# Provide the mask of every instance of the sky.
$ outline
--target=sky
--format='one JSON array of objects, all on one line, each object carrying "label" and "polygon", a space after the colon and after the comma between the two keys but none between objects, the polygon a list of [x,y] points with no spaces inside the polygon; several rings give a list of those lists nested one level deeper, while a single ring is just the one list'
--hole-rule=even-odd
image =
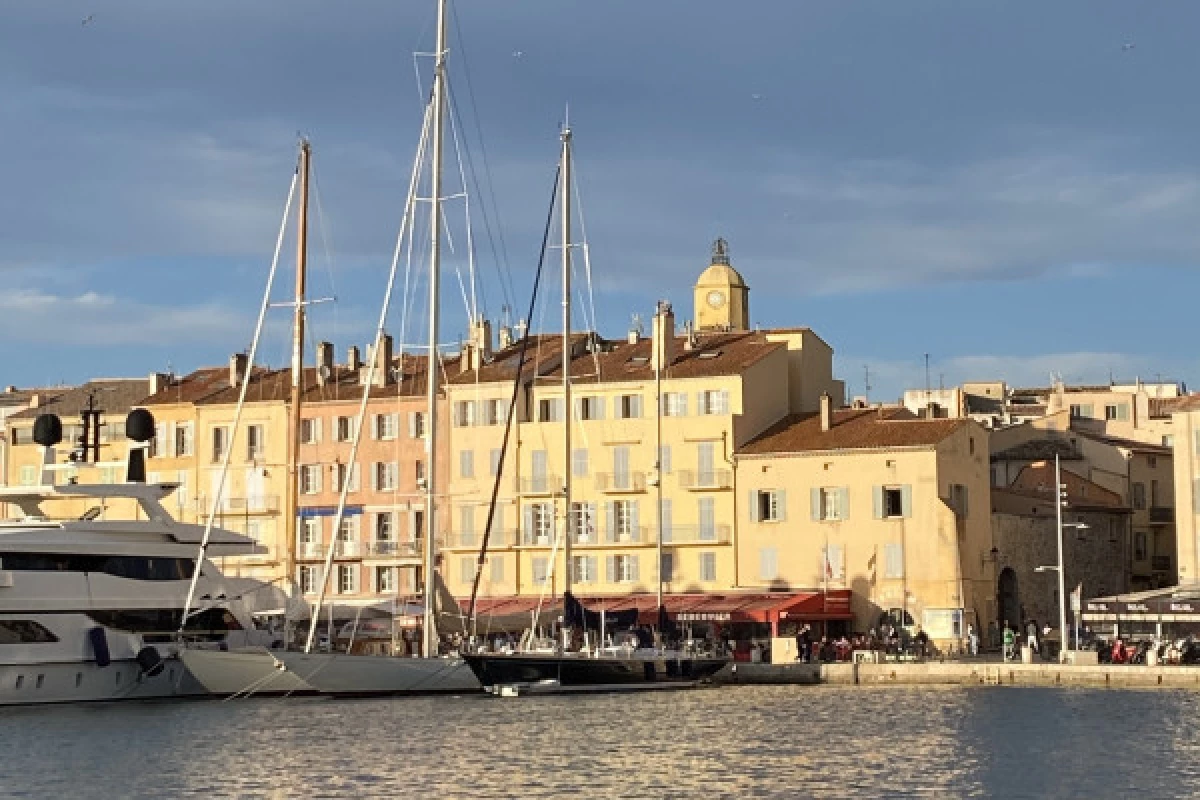
[{"label": "sky", "polygon": [[[467,168],[480,308],[492,318],[526,315],[558,152],[558,130],[569,112],[592,281],[577,275],[581,315],[608,336],[623,337],[635,313],[647,322],[661,297],[689,316],[693,285],[719,235],[750,287],[751,320],[762,327],[809,325],[831,345],[848,394],[890,400],[924,384],[927,353],[932,384],[1003,378],[1015,385],[1141,379],[1200,381],[1200,360],[1191,338],[1200,283],[1200,104],[1193,102],[1200,6],[1192,2],[885,0],[766,0],[737,4],[712,0],[453,0],[448,65],[458,135]],[[403,210],[428,84],[434,22],[434,0],[7,0],[0,25],[0,227],[0,385],[48,385],[217,364],[250,345],[293,172],[299,133],[310,138],[315,155],[309,296],[335,299],[311,307],[310,340],[363,345],[374,330]],[[453,244],[443,279],[443,341],[452,346],[465,332],[466,229],[460,196],[444,201]],[[387,326],[405,343],[425,338],[420,268],[394,299]],[[288,309],[272,308],[259,352],[261,362],[283,366],[289,354]],[[557,253],[552,250],[533,329],[559,328]],[[286,244],[272,300],[287,300],[293,245]],[[457,193],[458,160],[451,141],[448,195]]]}]

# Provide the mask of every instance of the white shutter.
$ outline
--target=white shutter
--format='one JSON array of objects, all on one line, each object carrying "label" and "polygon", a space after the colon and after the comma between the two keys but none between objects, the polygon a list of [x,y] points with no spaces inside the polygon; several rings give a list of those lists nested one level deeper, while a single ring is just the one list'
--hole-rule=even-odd
[{"label": "white shutter", "polygon": [[775,491],[776,511],[776,519],[781,522],[786,520],[787,516],[786,511],[786,490],[780,489]]},{"label": "white shutter", "polygon": [[409,412],[407,416],[408,426],[408,436],[413,439],[417,438],[417,412]]},{"label": "white shutter", "polygon": [[379,440],[380,420],[381,415],[375,414],[370,417],[370,438],[374,440]]},{"label": "white shutter", "polygon": [[635,582],[640,579],[640,575],[639,562],[640,560],[638,555],[632,555],[628,556],[630,567],[630,579]]},{"label": "white shutter", "polygon": [[748,494],[748,508],[749,518],[751,522],[760,522],[759,505],[759,490],[750,490]]},{"label": "white shutter", "polygon": [[613,555],[607,555],[605,563],[605,582],[610,583],[616,583],[616,557]]},{"label": "white shutter", "polygon": [[641,541],[639,520],[638,501],[633,499],[630,503],[630,514],[631,540],[635,542]]}]

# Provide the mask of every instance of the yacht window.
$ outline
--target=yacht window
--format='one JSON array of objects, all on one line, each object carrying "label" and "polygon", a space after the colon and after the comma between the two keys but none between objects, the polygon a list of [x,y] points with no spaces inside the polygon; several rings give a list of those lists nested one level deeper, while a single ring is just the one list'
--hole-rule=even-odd
[{"label": "yacht window", "polygon": [[[171,641],[178,630],[181,610],[146,609],[142,610],[93,610],[86,613],[97,623],[114,629],[140,633],[144,641]],[[205,608],[200,611],[192,610],[185,629],[189,635],[218,640],[223,638],[228,631],[242,629],[237,619],[225,608]]]},{"label": "yacht window", "polygon": [[59,641],[57,636],[37,622],[30,620],[0,620],[0,644],[51,643]]},{"label": "yacht window", "polygon": [[189,580],[195,563],[193,559],[181,558],[81,554],[9,552],[0,554],[0,562],[4,569],[19,571],[45,571],[102,573],[135,580],[162,581]]}]

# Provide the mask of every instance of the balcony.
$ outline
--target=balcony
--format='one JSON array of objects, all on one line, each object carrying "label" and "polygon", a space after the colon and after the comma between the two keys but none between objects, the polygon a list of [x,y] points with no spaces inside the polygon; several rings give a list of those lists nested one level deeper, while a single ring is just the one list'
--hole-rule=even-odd
[{"label": "balcony", "polygon": [[727,524],[719,524],[710,526],[694,525],[677,525],[663,526],[663,545],[692,544],[728,544],[732,541],[731,526]]},{"label": "balcony", "polygon": [[[280,512],[280,497],[276,495],[256,495],[247,497],[229,497],[225,499],[223,505],[218,510],[218,515],[238,515],[275,514]],[[200,495],[195,501],[198,514],[206,514],[211,499]]]},{"label": "balcony", "polygon": [[374,540],[363,543],[363,557],[367,559],[404,559],[419,558],[423,552],[420,540],[409,541]]},{"label": "balcony", "polygon": [[[368,543],[356,541],[337,541],[334,559],[349,559],[362,557],[367,549]],[[297,558],[305,560],[322,560],[326,557],[328,544],[321,542],[298,542],[297,547]]]},{"label": "balcony", "polygon": [[609,473],[603,472],[594,474],[594,485],[597,491],[609,493],[634,493],[646,491],[646,473],[638,471]]},{"label": "balcony", "polygon": [[1168,507],[1153,506],[1149,508],[1149,520],[1151,524],[1173,524],[1175,520],[1175,509]]},{"label": "balcony", "polygon": [[677,470],[677,474],[680,488],[693,491],[708,490],[726,490],[732,488],[732,472],[728,470]]},{"label": "balcony", "polygon": [[584,533],[572,533],[571,540],[573,547],[606,547],[649,544],[653,543],[653,531],[645,526],[627,526],[620,533],[591,531]]},{"label": "balcony", "polygon": [[561,477],[556,475],[537,475],[529,477],[522,477],[519,482],[520,493],[526,495],[551,495],[561,493],[563,484]]},{"label": "balcony", "polygon": [[1169,556],[1154,556],[1152,559],[1152,570],[1158,572],[1169,572],[1171,569],[1171,557]]},{"label": "balcony", "polygon": [[[478,549],[482,544],[484,534],[480,533],[455,532],[448,535],[448,549]],[[489,549],[504,548],[515,546],[518,542],[518,531],[513,530],[492,531],[489,541]]]}]

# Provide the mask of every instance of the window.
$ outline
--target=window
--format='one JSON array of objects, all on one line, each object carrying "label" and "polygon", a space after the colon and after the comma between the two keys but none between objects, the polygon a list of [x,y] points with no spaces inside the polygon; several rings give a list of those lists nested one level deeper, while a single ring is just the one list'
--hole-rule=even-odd
[{"label": "window", "polygon": [[785,492],[781,490],[756,490],[751,492],[750,505],[751,520],[762,522],[777,522],[785,520]]},{"label": "window", "polygon": [[548,422],[556,422],[562,420],[562,398],[543,398],[538,401],[538,417],[539,421]]},{"label": "window", "polygon": [[397,414],[376,414],[373,418],[372,438],[379,440],[392,440],[396,438],[397,432]]},{"label": "window", "polygon": [[573,580],[578,583],[595,583],[598,577],[597,572],[597,556],[572,556],[572,570]]},{"label": "window", "polygon": [[37,467],[29,465],[25,465],[20,468],[19,475],[19,481],[21,486],[31,486],[36,485]]},{"label": "window", "polygon": [[884,577],[890,579],[898,579],[904,577],[903,551],[901,544],[885,544],[884,549]]},{"label": "window", "polygon": [[471,400],[455,402],[453,412],[453,423],[455,427],[469,427],[476,424],[476,409],[475,402]]},{"label": "window", "polygon": [[614,411],[615,418],[622,419],[640,418],[642,415],[642,395],[620,395],[616,400]]},{"label": "window", "polygon": [[359,530],[359,516],[343,516],[338,530],[337,539],[342,542],[350,542],[357,541]]},{"label": "window", "polygon": [[848,488],[844,487],[811,488],[811,516],[814,521],[839,521],[848,519]]},{"label": "window", "polygon": [[357,579],[356,566],[352,565],[337,565],[337,585],[339,594],[350,594],[357,592]]},{"label": "window", "polygon": [[699,486],[712,486],[716,485],[715,464],[715,443],[711,441],[697,443],[697,480]]},{"label": "window", "polygon": [[426,412],[416,411],[410,413],[409,418],[409,434],[410,438],[424,438],[427,434],[427,425]]},{"label": "window", "polygon": [[391,491],[397,489],[397,465],[393,462],[376,462],[373,466],[374,489],[378,491]]},{"label": "window", "polygon": [[476,559],[473,557],[462,557],[459,559],[460,567],[460,582],[467,585],[473,584],[475,571]]},{"label": "window", "polygon": [[375,567],[375,581],[376,591],[380,593],[389,593],[396,592],[397,588],[396,572],[394,567]]},{"label": "window", "polygon": [[832,545],[822,548],[822,571],[824,580],[844,580],[844,548],[839,545]]},{"label": "window", "polygon": [[623,555],[607,556],[607,582],[612,583],[629,583],[636,582],[639,578],[639,560],[637,555],[621,554]]},{"label": "window", "polygon": [[536,450],[531,452],[531,490],[537,492],[544,492],[547,487],[547,461],[548,455],[546,450]]},{"label": "window", "polygon": [[1072,404],[1070,407],[1070,416],[1073,418],[1092,418],[1094,415],[1094,408],[1092,404]]},{"label": "window", "polygon": [[0,644],[53,643],[59,641],[57,636],[37,622],[30,620],[9,620],[0,620]]},{"label": "window", "polygon": [[660,564],[660,580],[664,582],[671,582],[674,578],[674,557],[672,553],[663,553]]},{"label": "window", "polygon": [[359,488],[359,470],[357,464],[351,465],[340,463],[336,463],[331,466],[333,481],[333,487],[335,491],[341,492],[348,480],[347,492],[356,492]]},{"label": "window", "polygon": [[587,543],[597,541],[596,518],[595,504],[591,502],[572,502],[571,507],[570,522],[571,530],[576,542]]},{"label": "window", "polygon": [[301,493],[306,494],[314,494],[321,491],[321,470],[319,465],[301,465],[299,479]]},{"label": "window", "polygon": [[1109,421],[1128,421],[1129,417],[1129,404],[1111,404],[1105,406],[1105,419]]},{"label": "window", "polygon": [[1161,498],[1159,491],[1159,481],[1156,479],[1151,480],[1150,505],[1151,508],[1156,508],[1160,507]]},{"label": "window", "polygon": [[698,567],[699,575],[699,580],[703,582],[714,582],[717,580],[716,559],[716,554],[713,552],[700,552],[698,556],[699,563]]},{"label": "window", "polygon": [[475,542],[475,508],[472,506],[461,506],[459,510],[460,519],[459,517],[460,545],[472,546]]},{"label": "window", "polygon": [[716,541],[716,530],[715,497],[700,497],[697,502],[699,524],[698,529],[698,540],[703,541]]},{"label": "window", "polygon": [[669,392],[662,395],[663,408],[662,411],[663,416],[674,417],[687,416],[687,394]]},{"label": "window", "polygon": [[424,460],[416,460],[414,463],[414,471],[415,481],[418,487],[424,488],[426,483],[426,470]]},{"label": "window", "polygon": [[772,547],[765,547],[759,549],[759,579],[765,581],[774,581],[778,579],[777,549]]},{"label": "window", "polygon": [[672,502],[670,498],[663,498],[661,502],[661,521],[662,541],[665,543],[672,541],[672,527],[673,513]]},{"label": "window", "polygon": [[307,516],[302,519],[301,536],[301,543],[306,545],[318,543],[321,538],[321,519],[318,517]]},{"label": "window", "polygon": [[1134,559],[1137,561],[1143,561],[1147,559],[1147,533],[1139,531],[1134,534]]},{"label": "window", "polygon": [[314,444],[318,442],[319,438],[320,420],[311,419],[302,419],[300,425],[300,438],[302,443],[307,444]]},{"label": "window", "polygon": [[609,542],[626,541],[640,541],[640,531],[638,519],[638,506],[637,501],[629,500],[611,501],[607,503]]},{"label": "window", "polygon": [[961,484],[951,484],[948,502],[949,506],[961,517],[965,517],[969,514],[968,495],[968,486]]},{"label": "window", "polygon": [[489,558],[490,580],[492,584],[498,584],[503,582],[505,573],[504,566],[504,560],[501,556],[495,555]]},{"label": "window", "polygon": [[579,420],[599,420],[604,418],[604,411],[605,403],[603,397],[593,396],[585,396],[577,399],[576,404],[576,414]]},{"label": "window", "polygon": [[191,422],[179,423],[175,426],[174,457],[185,457],[193,455],[194,428]]},{"label": "window", "polygon": [[588,449],[574,449],[572,452],[572,475],[575,477],[585,477],[588,473]]},{"label": "window", "polygon": [[523,544],[549,545],[553,524],[553,509],[550,503],[535,503],[525,505],[523,511]]},{"label": "window", "polygon": [[265,452],[265,427],[261,424],[247,425],[247,461],[257,461],[263,459]]},{"label": "window", "polygon": [[887,518],[905,518],[911,516],[911,485],[902,485],[900,486],[880,486],[874,487],[874,515],[876,519]]},{"label": "window", "polygon": [[630,461],[630,449],[627,445],[613,446],[613,487],[621,489],[631,488]]},{"label": "window", "polygon": [[671,446],[668,443],[660,446],[659,455],[659,470],[661,474],[668,474],[672,472]]},{"label": "window", "polygon": [[375,541],[383,542],[388,541],[394,541],[394,516],[392,512],[378,512],[375,517],[375,528],[374,535]]},{"label": "window", "polygon": [[507,422],[508,401],[503,399],[490,399],[485,401],[485,424],[490,425],[501,425]]},{"label": "window", "polygon": [[532,582],[537,585],[544,584],[548,581],[548,559],[542,556],[532,558]]},{"label": "window", "polygon": [[1133,491],[1133,505],[1135,510],[1144,510],[1146,507],[1146,499],[1145,484],[1140,482],[1135,482],[1132,487]]},{"label": "window", "polygon": [[459,452],[459,474],[461,478],[470,479],[474,479],[474,452],[470,450],[464,450]]},{"label": "window", "polygon": [[212,428],[212,452],[211,463],[222,463],[228,450],[230,441],[229,436],[229,428],[221,426]]},{"label": "window", "polygon": [[315,594],[317,591],[318,579],[318,567],[309,565],[301,565],[298,570],[298,581],[302,593],[307,594]]},{"label": "window", "polygon": [[708,390],[700,393],[698,398],[699,402],[698,414],[706,415],[720,415],[728,413],[729,403],[728,390]]},{"label": "window", "polygon": [[335,437],[338,442],[349,442],[353,440],[354,436],[354,423],[353,418],[346,416],[338,416],[336,419],[336,433]]}]

